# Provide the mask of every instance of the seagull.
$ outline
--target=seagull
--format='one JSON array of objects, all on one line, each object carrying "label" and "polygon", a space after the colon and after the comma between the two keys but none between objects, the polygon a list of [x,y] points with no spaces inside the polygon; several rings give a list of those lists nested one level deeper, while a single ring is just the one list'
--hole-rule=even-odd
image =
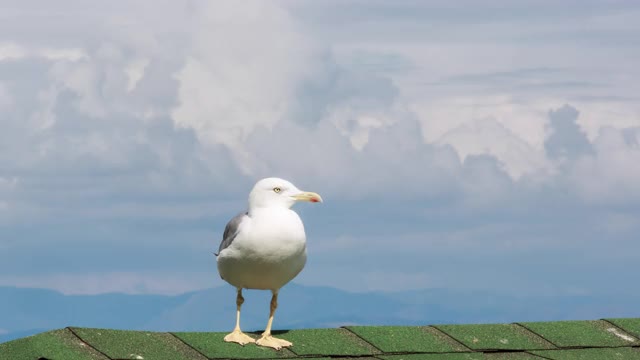
[{"label": "seagull", "polygon": [[[242,212],[230,220],[225,228],[217,256],[217,266],[221,278],[237,289],[236,306],[237,304],[236,325],[233,331],[224,337],[224,341],[237,343],[241,345],[255,342],[258,346],[270,347],[277,350],[291,346],[291,342],[273,337],[271,331],[275,311],[277,307],[278,292],[286,284],[298,275],[306,264],[306,237],[303,223],[297,213],[290,209],[296,202],[303,201],[316,203],[322,201],[321,196],[313,192],[302,191],[288,181],[278,178],[266,178],[257,182],[250,193],[248,211]],[[270,290],[272,294],[269,318],[264,333],[257,341],[240,330],[240,313],[243,302],[242,289]]]}]

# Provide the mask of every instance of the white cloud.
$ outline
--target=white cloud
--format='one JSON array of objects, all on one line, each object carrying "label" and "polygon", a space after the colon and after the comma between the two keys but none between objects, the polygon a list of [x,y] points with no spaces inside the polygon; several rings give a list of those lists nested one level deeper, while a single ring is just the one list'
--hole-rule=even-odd
[{"label": "white cloud", "polygon": [[56,61],[63,60],[75,62],[87,58],[87,54],[80,48],[41,48],[21,45],[11,42],[7,42],[3,43],[0,43],[0,61],[16,61],[28,58],[43,58],[50,61]]},{"label": "white cloud", "polygon": [[488,154],[496,157],[503,165],[506,172],[515,180],[524,175],[532,175],[537,173],[550,171],[552,165],[545,157],[543,144],[547,135],[545,129],[548,122],[548,111],[551,107],[552,101],[538,99],[531,103],[524,103],[503,95],[486,96],[437,99],[433,101],[427,99],[417,100],[410,106],[419,115],[424,138],[427,143],[451,145],[464,160],[468,155],[479,155]]},{"label": "white cloud", "polygon": [[127,88],[127,92],[130,92],[134,90],[137,84],[142,78],[144,75],[144,71],[146,67],[150,64],[148,59],[137,59],[130,62],[130,63],[125,70],[125,72],[128,78]]},{"label": "white cloud", "polygon": [[635,203],[640,200],[640,167],[634,165],[640,163],[640,132],[639,128],[628,129],[626,139],[622,130],[606,127],[601,129],[600,133],[593,143],[595,151],[594,155],[581,157],[570,170],[569,177],[580,195],[587,200],[599,203]]},{"label": "white cloud", "polygon": [[536,149],[524,140],[517,136],[493,119],[485,119],[462,125],[445,133],[436,143],[440,145],[448,144],[453,146],[464,161],[469,155],[491,155],[497,158],[504,166],[504,170],[516,180],[525,174],[538,172],[547,168],[547,162],[542,152]]},{"label": "white cloud", "polygon": [[23,47],[18,45],[14,43],[0,43],[0,61],[13,60],[18,60],[23,58],[27,56],[27,51]]},{"label": "white cloud", "polygon": [[40,56],[52,61],[57,61],[64,60],[74,62],[81,60],[86,60],[88,57],[84,50],[77,48],[43,48],[45,49],[36,50],[35,53]]},{"label": "white cloud", "polygon": [[243,169],[250,171],[244,144],[248,135],[258,127],[270,128],[285,118],[299,81],[313,69],[314,59],[313,40],[305,37],[298,29],[295,22],[285,9],[272,2],[266,3],[239,4],[235,2],[203,3],[199,10],[200,16],[194,20],[193,33],[185,65],[175,76],[179,82],[178,105],[171,115],[178,126],[195,129],[199,139],[206,144],[223,144],[230,148]]},{"label": "white cloud", "polygon": [[427,99],[416,99],[417,102],[412,104],[412,108],[420,115],[421,122],[423,129],[425,140],[430,143],[439,141],[447,132],[461,125],[476,122],[482,122],[488,119],[492,119],[537,150],[541,150],[545,137],[545,126],[548,121],[547,114],[548,109],[554,105],[553,101],[536,99],[533,103],[522,103],[508,96],[498,94],[470,97],[461,97],[431,100]]},{"label": "white cloud", "polygon": [[578,119],[578,124],[586,133],[590,141],[593,142],[601,135],[601,129],[604,127],[619,129],[634,127],[640,127],[640,104],[637,99],[630,101],[612,100],[606,99],[588,102],[584,101],[576,101],[571,103],[580,110],[580,116]]},{"label": "white cloud", "polygon": [[[361,185],[360,197],[402,176],[416,183],[427,181],[443,186],[462,169],[468,156],[487,155],[495,157],[504,171],[516,182],[524,177],[543,176],[553,182],[552,162],[545,157],[544,141],[547,137],[548,111],[564,102],[561,96],[510,87],[478,91],[477,84],[528,85],[545,84],[546,80],[576,75],[567,69],[571,62],[563,57],[545,58],[541,68],[534,50],[522,49],[509,42],[494,44],[429,43],[413,37],[395,45],[384,41],[335,42],[328,47],[316,29],[299,20],[293,4],[268,3],[238,5],[230,2],[209,3],[201,2],[188,9],[163,7],[151,16],[141,16],[144,7],[136,5],[128,16],[117,5],[96,31],[102,38],[89,46],[77,41],[56,47],[5,42],[2,48],[5,59],[43,58],[48,62],[47,76],[31,89],[36,96],[31,104],[19,103],[19,109],[30,109],[30,128],[42,130],[34,147],[41,154],[75,157],[72,153],[86,154],[111,164],[128,164],[131,152],[139,146],[148,146],[168,165],[175,161],[165,147],[156,145],[146,133],[156,119],[170,114],[175,125],[193,131],[204,148],[197,151],[213,170],[218,165],[209,160],[226,157],[224,146],[232,153],[235,165],[253,177],[274,172],[290,173],[306,181],[313,181],[313,176],[337,182],[334,189],[368,179],[364,174],[376,174],[375,183]],[[594,142],[601,126],[627,127],[638,123],[638,113],[631,105],[609,102],[575,102],[582,113],[578,121]],[[338,60],[351,58],[371,54],[405,64],[403,71],[368,71],[352,61],[342,65]],[[159,41],[164,23],[171,23],[173,51],[164,51]],[[14,84],[0,86],[0,107],[15,103]],[[70,102],[84,118],[72,120],[59,114]],[[422,146],[414,131],[415,119],[419,120],[424,141],[435,146]],[[327,167],[310,170],[303,165],[308,157]],[[114,131],[106,130],[107,124],[125,118]],[[481,59],[496,61],[467,61],[471,52]],[[81,126],[88,130],[76,135],[69,129]],[[578,55],[554,45],[559,54]],[[124,25],[135,32],[129,37],[120,28]],[[166,184],[156,172],[153,182]],[[451,146],[459,157],[454,156],[445,146]],[[482,31],[498,31],[492,27],[482,27]],[[314,108],[309,112],[298,112],[302,108]],[[282,163],[285,156],[296,161]],[[300,99],[305,97],[312,98],[310,104]],[[142,121],[144,125],[122,125]],[[393,169],[380,174],[376,169]],[[514,71],[513,62],[522,62]],[[602,27],[614,24],[604,20]],[[513,58],[504,55],[516,51]]]},{"label": "white cloud", "polygon": [[328,121],[334,124],[343,136],[348,137],[353,148],[360,151],[366,146],[369,141],[370,130],[383,128],[393,123],[394,119],[389,117],[384,114],[363,114],[352,109],[339,108],[328,116]]}]

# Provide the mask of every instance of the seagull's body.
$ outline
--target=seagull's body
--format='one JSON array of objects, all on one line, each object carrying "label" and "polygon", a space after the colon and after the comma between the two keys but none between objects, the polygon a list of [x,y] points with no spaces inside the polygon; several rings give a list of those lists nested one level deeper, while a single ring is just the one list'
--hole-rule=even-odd
[{"label": "seagull's body", "polygon": [[[237,288],[237,318],[235,330],[225,337],[225,341],[243,344],[255,342],[259,345],[278,349],[293,345],[288,341],[271,337],[271,327],[277,303],[279,289],[293,279],[303,269],[306,262],[306,237],[303,223],[297,213],[290,209],[296,201],[322,202],[321,197],[315,193],[301,191],[288,181],[277,178],[266,178],[257,182],[249,196],[249,210],[239,214],[227,224],[219,249],[217,262],[220,275],[224,280]],[[272,295],[270,314],[266,329],[261,338],[257,341],[240,331],[240,312],[243,301],[242,288],[249,289],[272,290]]]},{"label": "seagull's body", "polygon": [[268,290],[275,290],[279,289],[295,277],[303,268],[306,262],[306,238],[303,223],[297,214],[293,210],[282,208],[262,208],[253,211],[248,214],[242,214],[240,231],[228,248],[220,252],[218,259],[218,268],[222,278],[237,288]]}]

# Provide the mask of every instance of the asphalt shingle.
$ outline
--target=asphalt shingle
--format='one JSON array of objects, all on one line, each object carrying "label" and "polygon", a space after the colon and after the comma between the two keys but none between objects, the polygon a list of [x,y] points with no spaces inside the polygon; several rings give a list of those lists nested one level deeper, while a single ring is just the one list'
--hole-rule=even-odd
[{"label": "asphalt shingle", "polygon": [[374,346],[384,352],[434,352],[438,353],[449,352],[468,352],[470,350],[431,327],[421,326],[351,326],[346,328],[348,329]]},{"label": "asphalt shingle", "polygon": [[350,356],[355,356],[374,355],[381,352],[346,329],[309,329],[305,330],[293,330],[273,334],[278,337],[290,341],[295,345],[289,349],[297,355],[318,355],[323,356],[327,355]]},{"label": "asphalt shingle", "polygon": [[435,327],[473,350],[523,350],[546,349],[554,348],[554,346],[543,339],[521,327],[515,324],[479,324],[477,325],[435,325]]},{"label": "asphalt shingle", "polygon": [[632,335],[637,339],[640,339],[640,318],[617,318],[613,319],[604,319],[622,329],[628,333]]},{"label": "asphalt shingle", "polygon": [[446,354],[406,354],[396,355],[380,356],[381,359],[386,360],[483,360],[483,355],[480,353],[448,353]]},{"label": "asphalt shingle", "polygon": [[165,333],[141,331],[117,330],[82,328],[70,328],[76,335],[96,349],[107,356],[112,359],[151,360],[207,360],[206,357],[196,351],[183,343],[169,333]]},{"label": "asphalt shingle", "polygon": [[539,335],[559,347],[611,347],[639,345],[640,344],[636,339],[621,331],[613,327],[608,323],[601,320],[595,321],[572,321],[550,322],[535,322],[519,323],[523,326]]},{"label": "asphalt shingle", "polygon": [[108,360],[107,357],[92,348],[79,339],[68,329],[62,329],[43,333],[5,343],[0,345],[0,359],[5,360],[33,360],[43,358],[47,359],[84,360]]}]

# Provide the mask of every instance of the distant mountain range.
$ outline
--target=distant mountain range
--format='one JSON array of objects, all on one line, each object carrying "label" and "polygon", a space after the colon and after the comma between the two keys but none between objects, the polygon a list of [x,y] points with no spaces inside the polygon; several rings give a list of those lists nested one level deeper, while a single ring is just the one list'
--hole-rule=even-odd
[{"label": "distant mountain range", "polygon": [[[486,291],[469,290],[431,289],[388,293],[384,292],[352,293],[328,287],[313,287],[291,284],[282,289],[274,324],[274,328],[283,329],[322,327],[333,327],[352,324],[371,325],[406,325],[452,323],[483,323],[580,319],[593,319],[607,317],[640,317],[640,297],[595,295],[567,296],[515,296],[501,295]],[[0,343],[43,331],[68,326],[165,331],[228,331],[233,328],[235,319],[235,291],[230,285],[172,296],[112,294],[88,295],[64,295],[53,290],[0,287]],[[270,293],[263,291],[245,291],[245,303],[242,314],[242,330],[259,330],[264,328],[268,315]]]}]

